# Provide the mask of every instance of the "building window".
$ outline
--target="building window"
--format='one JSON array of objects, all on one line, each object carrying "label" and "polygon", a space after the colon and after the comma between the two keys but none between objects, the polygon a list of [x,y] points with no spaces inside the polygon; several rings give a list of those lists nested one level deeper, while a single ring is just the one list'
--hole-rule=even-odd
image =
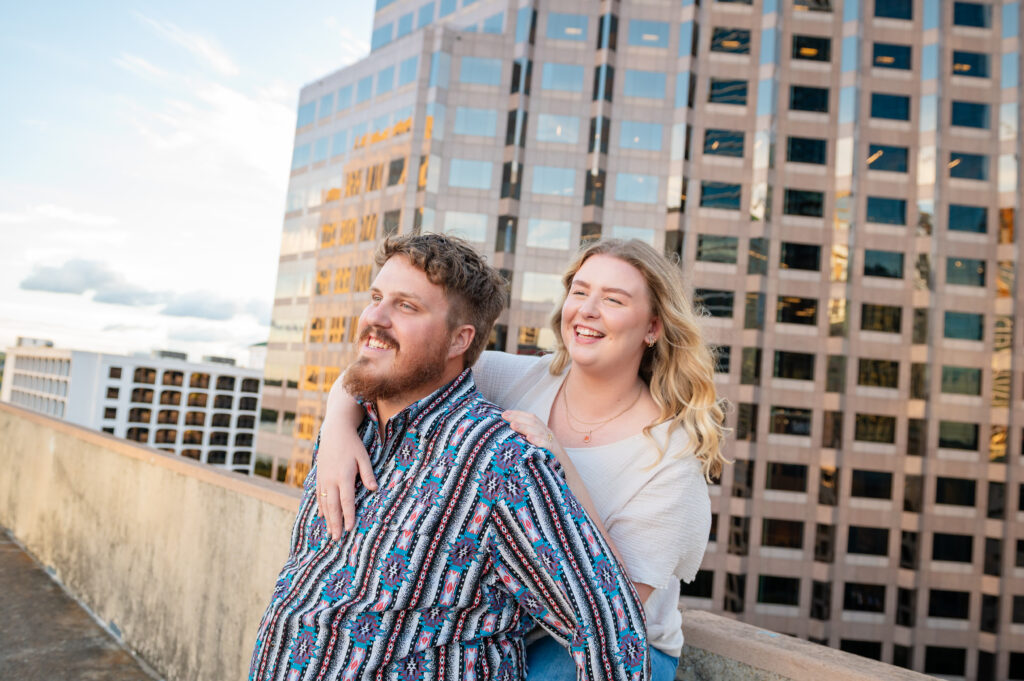
[{"label": "building window", "polygon": [[976,482],[972,479],[945,477],[937,477],[936,482],[936,503],[943,504],[967,506],[975,506]]},{"label": "building window", "polygon": [[977,233],[985,233],[987,230],[987,207],[981,206],[971,206],[954,204],[950,204],[949,209],[948,229],[956,231],[963,231]]},{"label": "building window", "polygon": [[149,431],[147,428],[133,427],[127,429],[126,436],[127,439],[141,443],[148,443]]},{"label": "building window", "polygon": [[815,217],[822,217],[824,212],[824,193],[816,191],[791,189],[785,189],[784,200],[784,213],[788,215]]},{"label": "building window", "polygon": [[832,5],[832,0],[794,0],[793,3],[794,7],[794,11],[810,11],[831,12],[833,8]]},{"label": "building window", "polygon": [[884,528],[849,526],[847,553],[884,556],[888,553],[889,530]]},{"label": "building window", "polygon": [[869,156],[867,160],[867,165],[870,170],[905,173],[907,172],[908,160],[908,147],[899,147],[873,144],[869,146]]},{"label": "building window", "polygon": [[[587,40],[588,17],[584,15],[556,13],[552,12],[547,14],[546,38],[552,40],[564,40],[582,42]],[[523,42],[521,39],[516,42]]]},{"label": "building window", "polygon": [[815,355],[811,353],[803,353],[780,351],[774,351],[774,363],[773,376],[779,378],[814,381],[814,369]]},{"label": "building window", "polygon": [[867,222],[883,224],[906,225],[906,200],[900,199],[868,196],[866,203],[866,218]]},{"label": "building window", "polygon": [[716,27],[713,29],[710,50],[713,52],[719,52],[737,54],[749,54],[750,50],[750,31],[745,29]]},{"label": "building window", "polygon": [[986,263],[982,260],[952,257],[947,259],[946,278],[946,284],[956,285],[985,287],[985,279]]},{"label": "building window", "polygon": [[689,583],[683,582],[680,583],[680,596],[695,598],[701,598],[710,599],[714,596],[712,592],[714,572],[710,570],[699,570],[696,575],[693,581]]},{"label": "building window", "polygon": [[749,240],[747,274],[759,274],[763,275],[767,273],[767,259],[769,243],[767,238],[754,237]]},{"label": "building window", "polygon": [[810,325],[816,325],[817,299],[786,296],[779,296],[777,302],[777,312],[776,321],[780,323],[786,323]]},{"label": "building window", "polygon": [[816,164],[824,165],[826,163],[827,147],[827,140],[815,138],[787,137],[787,156],[786,160],[790,162]]},{"label": "building window", "polygon": [[903,265],[904,257],[903,253],[873,250],[865,250],[863,276],[870,276],[903,279]]},{"label": "building window", "polygon": [[108,377],[111,379],[120,379],[122,376],[122,367],[110,367],[109,370]]},{"label": "building window", "polygon": [[[916,608],[916,589],[910,589],[898,588],[896,622],[897,625],[910,627],[914,627]],[[906,664],[902,666],[909,667],[909,659]],[[894,650],[894,665],[896,655]]]},{"label": "building window", "polygon": [[704,181],[701,184],[701,195],[700,206],[725,210],[740,210],[741,184],[733,184],[720,182]]},{"label": "building window", "polygon": [[[592,170],[585,173],[585,182],[584,205],[603,206],[605,193],[606,178],[606,174],[604,170],[599,170],[596,173]],[[590,233],[581,231],[581,241]]]},{"label": "building window", "polygon": [[154,398],[154,391],[150,389],[137,388],[132,390],[130,401],[134,403],[152,403]]},{"label": "building window", "polygon": [[804,523],[800,521],[764,518],[762,528],[762,545],[782,548],[801,549],[803,545],[803,533]]},{"label": "building window", "polygon": [[759,603],[797,606],[799,601],[800,578],[795,578],[761,575],[759,578],[757,599]]},{"label": "building window", "polygon": [[602,100],[611,102],[613,97],[614,81],[614,67],[606,64],[602,64],[595,67],[592,100],[597,101]]},{"label": "building window", "polygon": [[862,307],[861,320],[861,330],[894,333],[901,333],[901,318],[902,308],[898,306],[892,306],[864,303]]},{"label": "building window", "polygon": [[705,133],[704,148],[704,154],[734,157],[742,157],[744,152],[744,133],[740,131],[715,129],[707,129]]},{"label": "building window", "polygon": [[858,362],[858,385],[891,388],[898,388],[899,361],[860,358]]},{"label": "building window", "polygon": [[574,194],[576,171],[572,168],[568,168],[545,166],[533,166],[533,179],[530,191],[537,194],[568,197]]},{"label": "building window", "polygon": [[951,152],[949,164],[950,177],[964,179],[968,179],[984,181],[988,181],[988,157],[984,155],[955,152]]},{"label": "building window", "polygon": [[152,368],[139,367],[134,370],[133,380],[135,383],[150,384],[156,384],[156,370]]},{"label": "building window", "polygon": [[580,65],[548,62],[542,66],[542,81],[541,86],[543,90],[548,90],[568,92],[582,92],[584,81],[584,67]]},{"label": "building window", "polygon": [[911,70],[911,47],[907,45],[880,43],[875,42],[873,46],[873,65],[877,67],[907,70]]},{"label": "building window", "polygon": [[639,20],[629,20],[628,37],[628,44],[632,46],[664,48],[668,47],[670,25],[666,22]]},{"label": "building window", "polygon": [[117,399],[119,396],[119,388],[113,387],[107,387],[106,398],[109,399]]},{"label": "building window", "polygon": [[969,127],[983,129],[989,129],[989,104],[974,102],[952,101],[952,111],[951,122],[953,126]]},{"label": "building window", "polygon": [[730,290],[719,290],[698,288],[694,292],[694,305],[705,308],[712,317],[733,317],[734,292]]},{"label": "building window", "polygon": [[932,555],[932,560],[970,563],[972,559],[973,536],[969,535],[938,533],[933,534]]},{"label": "building window", "polygon": [[844,584],[844,610],[853,611],[876,612],[884,612],[885,596],[885,585],[877,584],[869,584],[848,582]]},{"label": "building window", "polygon": [[[498,111],[491,109],[484,109],[464,107],[457,107],[453,131],[455,134],[492,137],[497,134],[497,125]],[[398,159],[404,163],[404,159]]]},{"label": "building window", "polygon": [[981,391],[982,370],[978,368],[953,366],[942,366],[941,392],[949,394],[980,395]]},{"label": "building window", "polygon": [[[739,498],[750,498],[752,494],[755,462],[751,460],[736,460],[734,466],[732,496]],[[733,516],[732,520],[733,524],[731,534],[736,534],[738,529],[742,529],[742,541],[734,541],[730,537],[730,553],[737,553],[737,555],[746,555],[747,550],[749,523],[749,518],[742,518],[742,525],[738,525],[739,518]],[[731,550],[735,546],[742,552]]]},{"label": "building window", "polygon": [[449,161],[449,186],[459,188],[486,190],[491,188],[492,163],[485,161],[480,161],[454,158]]},{"label": "building window", "polygon": [[939,420],[939,447],[941,448],[977,451],[979,443],[979,424],[966,422]]},{"label": "building window", "polygon": [[726,573],[725,594],[723,601],[723,609],[725,612],[742,613],[745,607],[745,586],[746,574],[738,574]]},{"label": "building window", "polygon": [[623,94],[627,97],[631,97],[655,99],[665,99],[666,77],[665,73],[654,71],[626,70],[623,90]]},{"label": "building window", "polygon": [[991,7],[988,3],[965,2],[954,2],[953,13],[953,21],[954,25],[983,28],[987,28],[991,27]]},{"label": "building window", "polygon": [[[842,447],[843,430],[843,412],[839,411],[829,411],[825,410],[823,414],[822,443],[822,448],[839,449]],[[823,503],[820,499],[818,503]]]},{"label": "building window", "polygon": [[835,525],[816,524],[814,554],[814,560],[817,562],[830,563],[834,562],[835,543]]},{"label": "building window", "polygon": [[989,67],[989,55],[985,53],[979,53],[963,51],[953,51],[953,74],[958,75],[983,78],[988,78],[990,74]]},{"label": "building window", "polygon": [[539,114],[537,120],[537,131],[536,136],[538,141],[568,144],[577,144],[579,139],[580,123],[579,117],[548,114]]},{"label": "building window", "polygon": [[190,376],[189,386],[195,388],[208,389],[210,384],[210,375],[202,373],[195,373]]},{"label": "building window", "polygon": [[651,204],[659,202],[658,185],[658,176],[632,173],[616,173],[615,201]]},{"label": "building window", "polygon": [[896,418],[891,416],[857,413],[855,419],[855,426],[854,439],[859,441],[891,444],[895,442]]},{"label": "building window", "polygon": [[892,499],[892,473],[880,471],[858,470],[853,470],[851,478],[851,496],[868,498],[887,499]]},{"label": "building window", "polygon": [[918,560],[918,556],[919,536],[917,532],[901,531],[900,558],[899,567],[913,570],[917,568]]},{"label": "building window", "polygon": [[758,347],[744,347],[741,354],[740,381],[741,385],[760,385],[761,375],[762,353],[762,349]]},{"label": "building window", "polygon": [[983,315],[970,313],[946,311],[944,315],[944,338],[979,341],[983,340]]},{"label": "building window", "polygon": [[782,242],[780,250],[780,269],[794,269],[820,271],[820,245],[788,242]]},{"label": "building window", "polygon": [[970,592],[932,589],[929,594],[929,604],[928,613],[929,617],[937,617],[959,619],[966,619],[968,616]]},{"label": "building window", "polygon": [[696,257],[698,261],[708,262],[731,263],[737,263],[738,237],[723,236],[706,234],[699,234]]},{"label": "building window", "polygon": [[502,59],[465,56],[461,58],[460,83],[496,86],[501,84]]},{"label": "building window", "polygon": [[819,88],[804,86],[791,86],[790,91],[790,110],[818,112],[828,113],[829,108],[828,102],[829,98],[829,92],[828,88]]},{"label": "building window", "polygon": [[830,53],[831,39],[824,37],[816,36],[794,35],[792,42],[792,51],[791,55],[793,59],[800,59],[826,62],[830,61]]},{"label": "building window", "polygon": [[756,442],[757,438],[758,422],[758,405],[753,403],[739,403],[737,406],[737,412],[735,436],[737,441],[743,441]]},{"label": "building window", "polygon": [[157,422],[163,424],[177,424],[179,417],[179,410],[160,410],[158,414]]},{"label": "building window", "polygon": [[[792,464],[776,462],[768,462],[764,489],[804,493],[807,487],[807,466],[800,464]],[[808,425],[810,418],[810,410],[794,410],[807,412],[806,417]],[[776,416],[775,410],[779,408],[773,408],[773,422]],[[798,418],[803,418],[803,415],[798,415]]]},{"label": "building window", "polygon": [[718,346],[714,348],[715,369],[715,373],[721,373],[728,374],[730,369],[731,350],[731,346]]},{"label": "building window", "polygon": [[875,118],[908,121],[910,118],[910,98],[907,96],[877,93],[872,93],[871,98],[871,117]]},{"label": "building window", "polygon": [[104,419],[108,420],[112,419],[116,419],[117,415],[117,409],[115,408],[108,407],[104,409]]},{"label": "building window", "polygon": [[737,105],[746,105],[747,97],[748,84],[746,80],[735,80],[711,78],[709,85],[709,102]]}]

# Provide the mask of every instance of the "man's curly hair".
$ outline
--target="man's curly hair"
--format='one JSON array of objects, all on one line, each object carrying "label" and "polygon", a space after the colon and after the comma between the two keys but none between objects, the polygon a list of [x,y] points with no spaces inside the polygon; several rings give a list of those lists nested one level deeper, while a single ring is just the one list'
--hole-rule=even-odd
[{"label": "man's curly hair", "polygon": [[448,323],[450,329],[463,324],[472,324],[476,333],[464,356],[464,368],[473,365],[488,342],[492,327],[506,302],[508,294],[508,284],[496,269],[492,266],[464,240],[448,235],[432,233],[389,236],[379,245],[374,259],[379,268],[394,255],[404,255],[414,266],[423,271],[430,282],[441,287],[449,302]]}]

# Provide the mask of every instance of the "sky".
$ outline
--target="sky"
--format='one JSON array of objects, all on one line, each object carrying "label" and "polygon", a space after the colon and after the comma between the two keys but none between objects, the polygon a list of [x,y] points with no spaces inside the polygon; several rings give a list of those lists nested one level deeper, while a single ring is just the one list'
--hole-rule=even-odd
[{"label": "sky", "polygon": [[210,353],[247,361],[249,345],[267,340],[300,88],[368,54],[374,1],[279,3],[177,1],[173,3],[109,1],[92,4],[62,0],[55,3],[0,3],[0,353],[20,336],[51,339],[57,347],[131,354],[160,348],[188,352],[193,360]]}]

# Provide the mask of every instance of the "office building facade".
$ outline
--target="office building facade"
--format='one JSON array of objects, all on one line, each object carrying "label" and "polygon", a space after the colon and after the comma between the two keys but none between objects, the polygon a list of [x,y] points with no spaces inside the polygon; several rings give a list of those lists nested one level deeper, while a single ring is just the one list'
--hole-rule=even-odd
[{"label": "office building facade", "polygon": [[264,456],[282,478],[297,485],[306,473],[327,390],[354,353],[356,319],[367,299],[374,245],[387,233],[429,230],[456,233],[472,241],[511,280],[511,297],[492,338],[492,348],[532,353],[552,345],[547,319],[559,295],[558,274],[580,243],[599,237],[640,238],[678,257],[718,350],[718,386],[731,402],[729,456],[735,460],[713,490],[714,530],[702,573],[682,591],[684,603],[928,673],[967,679],[1024,679],[1024,539],[1020,466],[1022,447],[1021,334],[1013,332],[1023,313],[1015,226],[1020,197],[1020,2],[942,2],[938,0],[808,0],[518,3],[396,0],[377,2],[371,56],[302,89],[266,375]]}]

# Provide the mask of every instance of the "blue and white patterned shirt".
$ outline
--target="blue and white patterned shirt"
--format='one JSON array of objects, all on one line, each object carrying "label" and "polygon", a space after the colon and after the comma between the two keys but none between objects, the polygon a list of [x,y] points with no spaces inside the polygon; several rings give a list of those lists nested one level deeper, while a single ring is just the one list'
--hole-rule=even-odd
[{"label": "blue and white patterned shirt", "polygon": [[518,681],[526,677],[522,637],[536,622],[571,649],[581,680],[647,681],[649,664],[642,605],[608,547],[558,473],[558,465],[547,451],[531,446],[500,417],[501,409],[482,399],[467,369],[457,379],[389,419],[380,438],[377,418],[370,404],[361,431],[380,487],[375,493],[360,487],[356,496],[356,527],[337,542],[331,541],[316,505],[316,456],[308,477],[292,535],[290,552],[259,630],[248,678],[252,681],[292,681],[372,679],[406,681]]}]

